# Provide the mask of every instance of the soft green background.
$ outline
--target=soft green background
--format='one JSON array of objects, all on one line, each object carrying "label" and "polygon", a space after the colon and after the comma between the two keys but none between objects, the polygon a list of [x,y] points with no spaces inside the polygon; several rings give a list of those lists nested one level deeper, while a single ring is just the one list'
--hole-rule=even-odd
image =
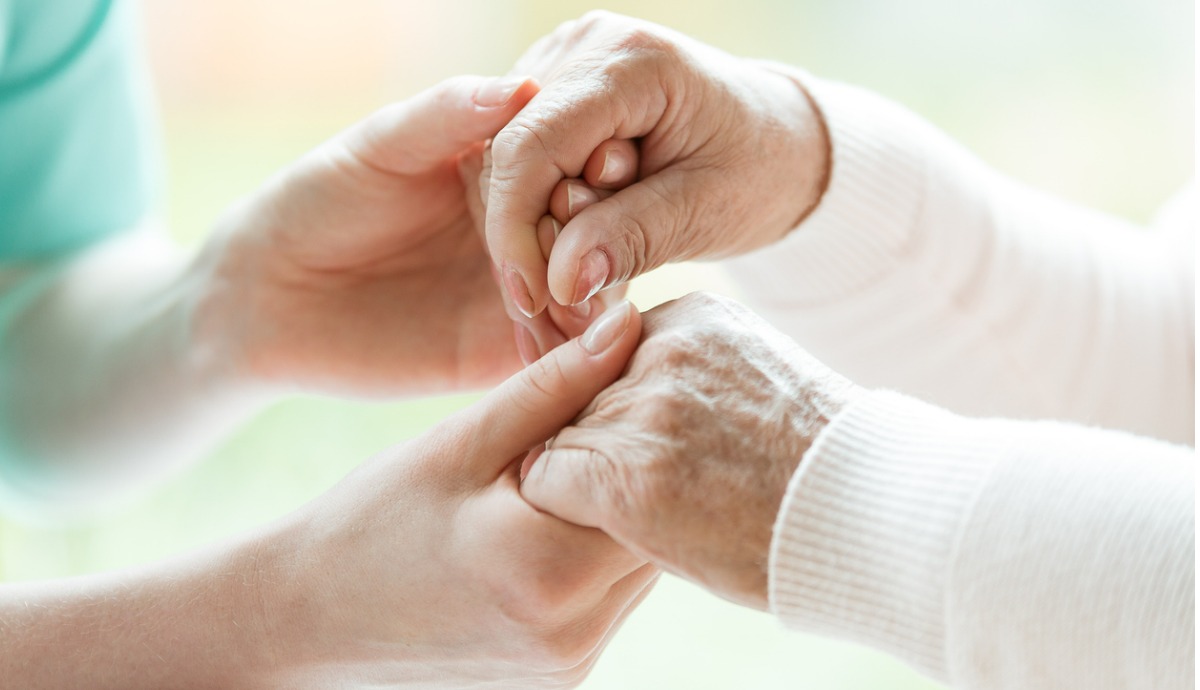
[{"label": "soft green background", "polygon": [[[738,54],[777,59],[876,89],[921,112],[1002,170],[1059,194],[1140,220],[1194,173],[1194,8],[1185,0],[826,0],[756,0],[676,2],[650,1],[611,3],[607,8],[659,21]],[[370,109],[458,72],[502,72],[532,40],[592,6],[570,1],[514,0],[448,3],[222,0],[158,3],[145,2],[148,43],[159,91],[171,176],[165,213],[180,241],[197,243],[220,210],[288,161]],[[418,433],[472,398],[467,396],[384,405],[300,399],[277,406],[250,423],[196,467],[154,493],[81,524],[40,526],[0,521],[0,575],[5,581],[61,576],[144,562],[238,532],[288,511],[321,492],[372,453]],[[782,632],[769,617],[726,604],[669,578],[625,626],[585,687],[594,689],[815,688],[924,688],[930,686],[894,660],[850,645]],[[634,299],[643,308],[702,286],[729,289],[717,268],[700,266],[666,270],[635,285]]]}]

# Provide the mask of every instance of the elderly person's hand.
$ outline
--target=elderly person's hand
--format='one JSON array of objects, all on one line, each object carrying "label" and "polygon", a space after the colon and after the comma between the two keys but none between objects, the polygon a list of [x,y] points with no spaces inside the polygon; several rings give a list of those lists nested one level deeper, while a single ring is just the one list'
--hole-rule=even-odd
[{"label": "elderly person's hand", "polygon": [[[477,188],[483,142],[500,130],[537,90],[536,83],[526,77],[457,77],[382,110],[308,154],[227,214],[196,266],[209,288],[198,298],[193,331],[237,377],[284,386],[358,395],[405,395],[479,388],[494,384],[528,361],[581,332],[598,313],[565,310],[531,319],[504,304],[494,284],[491,263],[482,242],[482,206]],[[510,316],[517,324],[515,347]]]},{"label": "elderly person's hand", "polygon": [[820,429],[857,393],[858,388],[805,354],[797,345],[734,301],[697,293],[647,312],[642,342],[623,377],[594,400],[573,425],[561,431],[543,453],[524,462],[521,494],[537,507],[572,523],[600,528],[631,551],[732,601],[761,609],[767,607],[767,564],[773,524],[790,478]]},{"label": "elderly person's hand", "polygon": [[[606,13],[593,13],[562,26],[532,47],[515,68],[542,81],[542,90],[495,136],[487,215],[487,243],[514,303],[528,314],[540,313],[552,298],[563,305],[580,303],[598,291],[671,261],[728,256],[763,246],[783,237],[817,204],[827,176],[829,145],[822,121],[796,80],[760,62],[737,58],[656,25]],[[547,260],[538,241],[538,225],[556,198],[594,202],[562,226]],[[637,155],[607,156],[613,140],[637,140]],[[592,188],[607,183],[623,189],[599,199]]]}]

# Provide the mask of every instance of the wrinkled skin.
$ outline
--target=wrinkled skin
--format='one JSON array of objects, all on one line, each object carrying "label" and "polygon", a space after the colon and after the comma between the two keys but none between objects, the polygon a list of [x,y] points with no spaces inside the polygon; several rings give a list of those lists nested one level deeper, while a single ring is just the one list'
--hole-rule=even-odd
[{"label": "wrinkled skin", "polygon": [[745,308],[729,299],[696,293],[646,313],[643,340],[623,377],[589,404],[575,424],[560,432],[546,451],[526,465],[522,493],[534,506],[577,524],[598,527],[633,552],[734,602],[765,610],[767,603],[767,563],[773,525],[789,480],[819,431],[856,394],[853,384],[829,370]]},{"label": "wrinkled skin", "polygon": [[[487,243],[501,272],[515,271],[522,280],[505,282],[514,302],[525,301],[530,313],[538,313],[550,303],[575,304],[598,289],[619,284],[668,262],[736,255],[779,240],[816,206],[828,178],[829,145],[822,119],[796,80],[761,63],[737,58],[654,24],[603,12],[595,12],[563,25],[529,49],[512,72],[537,77],[543,88],[494,138],[487,206]],[[547,258],[537,230],[540,218],[562,203],[564,181],[581,178],[603,193],[592,195],[595,202],[565,223]],[[615,185],[598,186],[606,149],[624,140],[635,140],[636,175],[614,174]]]}]

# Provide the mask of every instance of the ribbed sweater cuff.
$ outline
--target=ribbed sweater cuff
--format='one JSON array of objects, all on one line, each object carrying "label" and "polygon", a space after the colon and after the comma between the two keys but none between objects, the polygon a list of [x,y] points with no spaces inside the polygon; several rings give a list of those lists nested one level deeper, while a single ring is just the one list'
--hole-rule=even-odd
[{"label": "ribbed sweater cuff", "polygon": [[806,454],[789,485],[775,525],[769,565],[770,608],[788,627],[850,639],[894,654],[935,678],[946,679],[945,627],[947,583],[958,535],[996,459],[998,443],[986,426],[891,392],[874,392],[858,400],[831,421]]},{"label": "ribbed sweater cuff", "polygon": [[730,261],[729,267],[746,289],[764,301],[824,302],[869,284],[894,266],[913,238],[926,182],[925,164],[920,143],[927,126],[908,111],[882,97],[849,85],[821,80],[793,68],[767,62],[767,66],[790,77],[809,93],[824,119],[830,136],[832,153],[829,185],[814,212],[782,241]]}]

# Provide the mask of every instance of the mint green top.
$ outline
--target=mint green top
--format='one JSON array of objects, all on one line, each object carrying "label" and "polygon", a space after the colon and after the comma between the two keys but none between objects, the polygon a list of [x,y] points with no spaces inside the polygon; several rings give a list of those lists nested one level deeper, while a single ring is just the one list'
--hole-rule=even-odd
[{"label": "mint green top", "polygon": [[139,222],[151,209],[158,181],[157,134],[141,50],[135,5],[125,0],[0,0],[0,263],[56,258]]}]

